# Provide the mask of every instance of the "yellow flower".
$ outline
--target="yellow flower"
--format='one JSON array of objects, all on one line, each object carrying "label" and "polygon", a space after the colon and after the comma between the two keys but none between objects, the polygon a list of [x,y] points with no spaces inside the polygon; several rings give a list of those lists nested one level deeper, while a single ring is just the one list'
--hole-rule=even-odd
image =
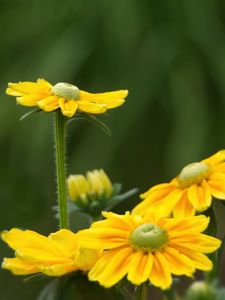
[{"label": "yellow flower", "polygon": [[29,82],[9,83],[6,92],[9,95],[17,97],[17,103],[26,106],[37,106],[46,112],[51,112],[61,108],[62,114],[68,117],[72,117],[77,111],[93,114],[100,114],[105,112],[110,109],[120,106],[125,102],[124,98],[128,95],[128,90],[123,90],[101,93],[89,93],[85,91],[79,90],[79,88],[73,85],[65,83],[58,83],[53,86],[48,82],[43,79],[38,79],[37,82]]},{"label": "yellow flower", "polygon": [[204,253],[210,253],[216,250],[221,244],[220,240],[201,233],[207,228],[210,219],[202,215],[184,218],[183,219],[167,218],[161,209],[150,212],[143,217],[128,213],[124,215],[120,215],[110,212],[104,212],[105,220],[93,223],[90,229],[79,231],[78,235],[81,245],[85,247],[98,248],[105,250],[103,254],[96,263],[89,273],[89,279],[92,281],[97,281],[102,285],[107,288],[114,285],[127,275],[127,279],[136,286],[148,280],[154,285],[163,289],[169,288],[172,282],[171,274],[191,276],[196,269],[207,271],[212,270],[212,263]]},{"label": "yellow flower", "polygon": [[86,177],[82,175],[70,175],[67,180],[70,199],[75,202],[80,199],[83,203],[88,203],[89,197],[92,201],[92,199],[97,199],[103,197],[109,198],[112,194],[113,190],[112,184],[109,178],[102,168],[101,170],[97,170],[89,171],[87,172]]},{"label": "yellow flower", "polygon": [[25,275],[37,273],[42,273],[51,276],[60,276],[77,270],[88,271],[94,264],[99,256],[100,251],[80,247],[76,234],[75,234],[68,230],[62,229],[46,237],[35,232],[34,231],[26,230],[25,231],[14,228],[9,231],[2,232],[1,237],[11,248],[15,250],[15,258],[5,258],[2,264],[2,268],[10,270],[14,275]]},{"label": "yellow flower", "polygon": [[194,215],[196,211],[199,212],[206,210],[211,204],[212,196],[218,199],[225,200],[225,150],[221,150],[212,156],[202,161],[189,164],[183,168],[178,176],[169,183],[164,183],[154,186],[140,196],[144,200],[133,209],[133,212],[141,215],[145,214],[146,210],[159,204],[166,206],[169,212],[173,210],[173,215],[176,217],[181,217]]}]

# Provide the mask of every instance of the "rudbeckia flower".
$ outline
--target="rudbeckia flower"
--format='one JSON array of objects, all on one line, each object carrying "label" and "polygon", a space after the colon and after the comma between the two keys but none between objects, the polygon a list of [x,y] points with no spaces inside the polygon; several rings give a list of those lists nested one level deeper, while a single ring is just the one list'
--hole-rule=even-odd
[{"label": "rudbeckia flower", "polygon": [[140,196],[144,200],[134,208],[132,212],[143,215],[150,208],[161,204],[167,207],[168,211],[173,211],[173,215],[176,217],[181,217],[194,215],[197,212],[202,212],[211,206],[212,197],[222,200],[225,200],[225,150],[221,150],[212,156],[199,162],[196,162],[189,164],[183,168],[178,176],[169,183],[163,183],[152,187],[145,193]]},{"label": "rudbeckia flower", "polygon": [[26,106],[37,106],[46,112],[52,112],[60,108],[64,116],[71,117],[78,111],[93,114],[100,114],[105,112],[110,109],[120,106],[125,102],[124,98],[128,95],[128,90],[120,90],[111,92],[99,93],[95,93],[95,94],[84,91],[73,85],[66,83],[58,83],[53,86],[48,82],[43,79],[38,79],[37,82],[29,82],[9,83],[6,92],[9,95],[17,97],[17,103]]},{"label": "rudbeckia flower", "polygon": [[91,228],[78,232],[78,236],[81,243],[84,247],[96,248],[100,248],[105,251],[88,274],[91,281],[97,281],[106,288],[108,288],[114,285],[127,275],[127,279],[136,286],[148,280],[154,285],[163,289],[169,288],[172,282],[172,278],[171,274],[191,276],[196,269],[207,271],[212,270],[212,263],[204,253],[210,253],[216,250],[221,244],[220,240],[202,233],[207,227],[210,219],[202,215],[178,219],[165,217],[161,210],[156,211],[150,211],[143,217],[128,212],[124,215],[120,215],[110,212],[104,212],[103,214],[106,219],[92,224]]},{"label": "rudbeckia flower", "polygon": [[15,250],[15,258],[5,258],[2,264],[2,268],[10,270],[14,275],[25,275],[37,273],[42,273],[51,276],[60,276],[77,270],[88,271],[94,264],[98,258],[100,253],[98,250],[91,250],[86,248],[80,247],[78,240],[75,234],[68,230],[62,229],[46,237],[35,232],[34,231],[26,230],[25,231],[14,228],[9,231],[2,232],[1,237],[11,248]]}]

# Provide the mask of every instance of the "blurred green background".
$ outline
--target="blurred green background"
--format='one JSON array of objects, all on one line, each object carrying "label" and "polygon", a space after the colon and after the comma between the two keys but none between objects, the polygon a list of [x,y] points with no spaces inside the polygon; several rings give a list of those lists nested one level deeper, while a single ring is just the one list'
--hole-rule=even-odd
[{"label": "blurred green background", "polygon": [[[70,124],[68,132],[68,173],[82,173],[95,168],[104,168],[114,182],[123,182],[123,191],[137,186],[141,192],[154,184],[168,180],[176,175],[183,165],[207,157],[225,146],[225,1],[221,0],[88,0],[19,0],[1,0],[0,20],[1,32],[0,63],[1,67],[0,152],[0,230],[13,227],[28,228],[46,234],[57,229],[51,208],[55,203],[54,155],[52,114],[38,114],[19,122],[19,117],[30,109],[16,106],[14,98],[5,95],[4,91],[8,82],[27,81],[34,81],[38,78],[44,78],[52,83],[63,82],[73,83],[82,89],[92,92],[100,92],[127,88],[130,92],[125,105],[112,111],[102,118],[112,129],[111,139],[97,128],[83,121]],[[45,285],[45,280],[33,280],[26,282],[6,271],[0,271],[0,300],[35,299],[41,287]],[[1,242],[0,257],[13,255],[11,251]],[[122,209],[128,209],[139,200],[134,199]]]}]

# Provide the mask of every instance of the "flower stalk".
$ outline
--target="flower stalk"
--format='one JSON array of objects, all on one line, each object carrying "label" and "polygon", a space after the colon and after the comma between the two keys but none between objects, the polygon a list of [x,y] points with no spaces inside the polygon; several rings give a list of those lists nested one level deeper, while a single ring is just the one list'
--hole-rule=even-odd
[{"label": "flower stalk", "polygon": [[136,291],[136,298],[134,299],[139,300],[146,300],[147,298],[148,289],[148,285],[145,283],[140,284],[142,285],[137,286]]},{"label": "flower stalk", "polygon": [[69,221],[67,207],[67,199],[66,176],[65,153],[65,133],[66,119],[62,114],[60,110],[59,110],[55,112],[55,138],[56,160],[56,168],[57,182],[57,186],[59,213],[59,225],[61,229],[68,229],[69,227]]}]

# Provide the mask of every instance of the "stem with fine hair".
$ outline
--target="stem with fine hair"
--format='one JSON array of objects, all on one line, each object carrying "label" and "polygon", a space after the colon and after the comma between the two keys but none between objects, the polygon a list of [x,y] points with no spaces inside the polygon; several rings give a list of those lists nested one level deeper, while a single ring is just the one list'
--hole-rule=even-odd
[{"label": "stem with fine hair", "polygon": [[66,176],[65,153],[65,133],[66,119],[62,114],[60,110],[59,110],[55,112],[55,137],[56,159],[56,164],[57,186],[58,197],[59,215],[59,224],[60,228],[68,229],[69,227],[69,221],[67,207],[67,199]]},{"label": "stem with fine hair", "polygon": [[136,291],[136,300],[146,300],[148,291],[148,284],[144,283],[140,284],[142,285],[137,286]]}]

